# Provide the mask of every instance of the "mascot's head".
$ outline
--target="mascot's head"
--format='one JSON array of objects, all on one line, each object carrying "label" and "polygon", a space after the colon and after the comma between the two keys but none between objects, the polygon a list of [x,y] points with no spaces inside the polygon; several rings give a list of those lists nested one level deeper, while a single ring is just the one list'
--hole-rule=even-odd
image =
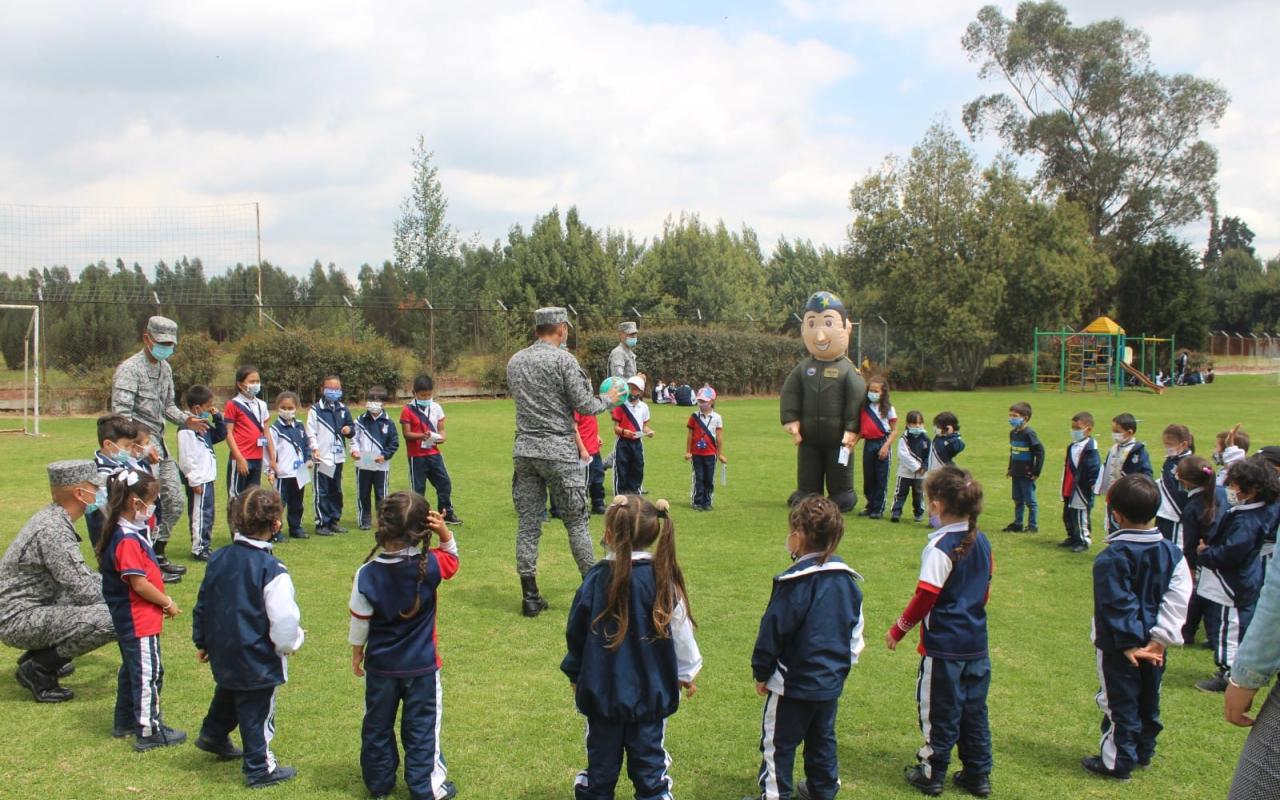
[{"label": "mascot's head", "polygon": [[821,361],[833,361],[847,354],[852,327],[852,323],[847,317],[846,309],[838,297],[826,291],[821,291],[812,295],[806,303],[802,321],[802,336],[807,349],[812,356]]}]

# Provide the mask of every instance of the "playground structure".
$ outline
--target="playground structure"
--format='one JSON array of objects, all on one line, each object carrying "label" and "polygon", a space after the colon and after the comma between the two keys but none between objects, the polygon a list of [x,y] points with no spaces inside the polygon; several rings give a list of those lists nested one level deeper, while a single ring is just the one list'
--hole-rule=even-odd
[{"label": "playground structure", "polygon": [[[1112,319],[1102,315],[1080,331],[1034,331],[1033,368],[1033,385],[1037,391],[1119,392],[1127,388],[1144,388],[1160,394],[1173,382],[1176,354],[1176,343],[1173,337],[1165,338],[1142,336],[1131,337]],[[1045,369],[1041,361],[1041,353],[1047,354],[1046,362],[1057,361],[1056,369]]]}]

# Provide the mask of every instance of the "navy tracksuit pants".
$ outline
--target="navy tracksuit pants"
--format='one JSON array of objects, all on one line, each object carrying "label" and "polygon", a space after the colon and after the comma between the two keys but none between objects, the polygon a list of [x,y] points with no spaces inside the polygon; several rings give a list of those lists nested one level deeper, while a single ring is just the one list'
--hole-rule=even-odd
[{"label": "navy tracksuit pants", "polygon": [[131,731],[145,737],[154,734],[161,723],[160,695],[163,685],[164,673],[158,634],[149,636],[124,638],[117,641],[122,657],[122,664],[118,672],[117,700],[115,706],[113,727],[117,730]]},{"label": "navy tracksuit pants", "polygon": [[642,488],[645,468],[643,442],[639,440],[618,438],[615,450],[614,473],[614,495],[639,494]]},{"label": "navy tracksuit pants", "polygon": [[1100,753],[1105,767],[1127,774],[1141,761],[1149,760],[1155,752],[1156,739],[1163,727],[1159,715],[1159,696],[1164,667],[1141,661],[1137,668],[1131,665],[1122,652],[1097,650],[1097,661],[1100,686],[1096,701],[1102,713]]},{"label": "navy tracksuit pants", "polygon": [[816,800],[832,800],[839,790],[837,747],[835,728],[838,700],[811,701],[794,699],[770,692],[766,699],[763,715],[761,743],[762,761],[758,779],[762,800],[790,799],[793,795],[794,783],[793,778],[795,755],[800,743],[804,744],[803,766],[810,796]]},{"label": "navy tracksuit pants", "polygon": [[332,477],[326,476],[317,468],[315,475],[313,494],[313,505],[317,527],[325,527],[338,524],[341,519],[343,511],[343,499],[342,476],[344,463],[335,463]]},{"label": "navy tracksuit pants", "polygon": [[991,676],[990,658],[966,660],[947,660],[924,656],[918,673],[917,696],[920,723],[925,742],[917,755],[929,778],[935,775],[945,776],[949,765],[951,749],[956,745],[966,773],[974,775],[989,774],[993,765],[991,738],[988,718],[987,697]]},{"label": "navy tracksuit pants", "polygon": [[666,771],[670,760],[664,745],[666,720],[629,723],[618,723],[588,718],[586,729],[587,767],[576,776],[574,787],[574,800],[613,800],[625,753],[627,764],[627,774],[633,786],[636,800],[663,800],[670,796],[672,782]]},{"label": "navy tracksuit pants", "polygon": [[1162,517],[1157,517],[1156,522],[1157,527],[1164,538],[1180,548],[1183,546],[1182,527],[1181,521],[1170,520]]},{"label": "navy tracksuit pants", "polygon": [[711,508],[714,494],[717,457],[713,455],[700,455],[694,454],[692,458],[692,492],[691,497],[692,505],[696,508]]},{"label": "navy tracksuit pants", "polygon": [[248,473],[241,476],[233,459],[229,459],[227,469],[228,498],[234,498],[251,486],[256,486],[261,484],[262,459],[247,459]]},{"label": "navy tracksuit pants", "polygon": [[1014,504],[1014,524],[1022,526],[1025,512],[1026,516],[1026,525],[1038,528],[1038,506],[1036,496],[1036,482],[1034,478],[1028,476],[1024,477],[1013,476],[1012,481],[1012,497]]},{"label": "navy tracksuit pants", "polygon": [[373,522],[385,496],[389,493],[390,471],[368,470],[357,468],[357,520],[359,525],[371,525]]},{"label": "navy tracksuit pants", "polygon": [[1074,543],[1088,545],[1092,544],[1090,524],[1091,509],[1078,509],[1071,506],[1070,501],[1064,501],[1063,516],[1064,527],[1068,538]]},{"label": "navy tracksuit pants", "polygon": [[911,495],[913,518],[918,522],[924,515],[924,478],[898,476],[891,516],[895,519],[901,518],[909,493]]},{"label": "navy tracksuit pants", "polygon": [[451,497],[452,487],[451,479],[444,462],[442,454],[433,455],[409,457],[410,475],[413,491],[420,495],[426,496],[425,490],[428,480],[436,491],[437,497],[436,507],[442,514],[453,508]]},{"label": "navy tracksuit pants", "polygon": [[[304,494],[305,489],[298,485],[295,477],[277,479],[275,486],[276,490],[280,495],[285,510],[287,531],[289,535],[296,536],[305,533],[302,522]],[[306,469],[305,466],[298,469]]]},{"label": "navy tracksuit pants", "polygon": [[202,485],[202,493],[196,494],[189,485],[186,490],[191,538],[191,551],[193,555],[210,550],[215,520],[216,499],[215,482],[211,481]]},{"label": "navy tracksuit pants", "polygon": [[400,733],[404,749],[405,780],[412,800],[444,800],[456,793],[451,784],[447,783],[447,770],[439,740],[442,706],[442,691],[438,671],[412,677],[390,678],[367,674],[365,678],[365,714],[363,722],[360,760],[363,780],[371,796],[389,795],[395,785],[400,759],[395,732],[397,712],[401,715]]},{"label": "navy tracksuit pants", "polygon": [[886,442],[886,436],[879,439],[865,439],[862,459],[863,481],[863,492],[866,504],[865,511],[869,514],[883,514],[885,509],[891,459],[879,459],[879,452]]},{"label": "navy tracksuit pants", "polygon": [[217,685],[200,732],[201,738],[217,744],[226,741],[232,731],[239,727],[244,753],[242,767],[247,782],[252,785],[263,780],[276,769],[277,763],[270,747],[275,731],[274,718],[276,687],[251,690],[232,690]]},{"label": "navy tracksuit pants", "polygon": [[1206,614],[1207,627],[1211,625],[1216,629],[1211,640],[1214,644],[1214,654],[1215,662],[1219,669],[1228,673],[1235,659],[1237,650],[1247,631],[1253,617],[1257,601],[1247,606],[1237,607],[1214,604],[1212,614]]}]

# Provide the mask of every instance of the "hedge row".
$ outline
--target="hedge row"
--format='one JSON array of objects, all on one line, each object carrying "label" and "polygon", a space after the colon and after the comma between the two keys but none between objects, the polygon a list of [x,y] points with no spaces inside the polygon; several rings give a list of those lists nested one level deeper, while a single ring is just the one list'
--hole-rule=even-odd
[{"label": "hedge row", "polygon": [[380,386],[394,392],[401,382],[400,366],[396,357],[396,352],[388,341],[376,336],[364,341],[354,341],[348,337],[324,335],[311,330],[289,329],[282,331],[258,334],[241,341],[238,364],[254,364],[259,369],[265,389],[271,396],[282,390],[296,391],[304,402],[313,402],[318,398],[323,378],[330,374],[340,375],[348,398],[360,398],[370,387]]}]

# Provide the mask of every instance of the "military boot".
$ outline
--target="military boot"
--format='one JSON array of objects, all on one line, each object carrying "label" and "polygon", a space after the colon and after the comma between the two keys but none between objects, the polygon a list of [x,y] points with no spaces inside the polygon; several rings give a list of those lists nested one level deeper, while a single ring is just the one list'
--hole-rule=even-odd
[{"label": "military boot", "polygon": [[535,576],[521,576],[522,596],[522,614],[527,617],[535,617],[540,613],[549,608],[549,604],[541,595],[538,589]]}]

